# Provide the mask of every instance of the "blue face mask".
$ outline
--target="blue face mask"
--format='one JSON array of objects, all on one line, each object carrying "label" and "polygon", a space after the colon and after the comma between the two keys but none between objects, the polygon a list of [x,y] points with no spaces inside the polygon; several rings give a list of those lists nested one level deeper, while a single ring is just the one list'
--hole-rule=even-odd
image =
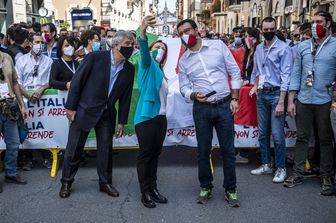
[{"label": "blue face mask", "polygon": [[242,43],[242,38],[240,37],[235,37],[234,42],[236,45],[241,45]]},{"label": "blue face mask", "polygon": [[92,47],[92,51],[99,51],[100,49],[100,42],[94,42]]}]

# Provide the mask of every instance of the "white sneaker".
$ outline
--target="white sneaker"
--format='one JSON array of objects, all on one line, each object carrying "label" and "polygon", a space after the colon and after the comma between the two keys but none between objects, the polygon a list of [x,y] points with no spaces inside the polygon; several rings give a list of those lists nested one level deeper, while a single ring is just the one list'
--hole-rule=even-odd
[{"label": "white sneaker", "polygon": [[250,173],[253,175],[257,175],[270,174],[273,172],[270,164],[264,164],[262,165],[258,168],[254,170],[253,169]]},{"label": "white sneaker", "polygon": [[236,156],[236,161],[235,162],[239,164],[244,164],[248,163],[248,158],[243,157],[238,153]]},{"label": "white sneaker", "polygon": [[286,169],[284,168],[278,168],[275,173],[275,175],[273,179],[273,183],[280,183],[284,182],[285,179],[287,175],[286,173]]}]

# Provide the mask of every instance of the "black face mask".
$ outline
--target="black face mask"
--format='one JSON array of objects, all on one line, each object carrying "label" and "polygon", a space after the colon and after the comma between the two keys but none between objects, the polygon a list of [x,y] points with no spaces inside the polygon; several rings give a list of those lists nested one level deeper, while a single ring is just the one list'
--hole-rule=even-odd
[{"label": "black face mask", "polygon": [[125,58],[125,59],[129,59],[131,56],[133,52],[134,48],[132,47],[121,47],[119,51]]},{"label": "black face mask", "polygon": [[268,41],[271,41],[274,37],[275,36],[275,32],[264,32],[263,34],[265,39]]}]

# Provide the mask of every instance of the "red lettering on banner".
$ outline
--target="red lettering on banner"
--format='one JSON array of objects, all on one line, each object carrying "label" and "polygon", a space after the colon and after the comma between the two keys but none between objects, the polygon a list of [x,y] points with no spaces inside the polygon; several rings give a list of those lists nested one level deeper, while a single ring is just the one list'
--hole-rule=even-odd
[{"label": "red lettering on banner", "polygon": [[243,130],[245,131],[235,131],[235,136],[237,139],[242,138],[249,138],[249,131],[247,130]]},{"label": "red lettering on banner", "polygon": [[33,132],[29,131],[27,135],[27,139],[44,139],[48,138],[50,139],[54,137],[54,131],[37,131]]},{"label": "red lettering on banner", "polygon": [[167,136],[169,136],[173,135],[174,131],[174,129],[168,129],[167,132]]},{"label": "red lettering on banner", "polygon": [[177,132],[177,136],[190,136],[194,137],[195,135],[195,129],[180,129],[178,133]]},{"label": "red lettering on banner", "polygon": [[296,138],[297,136],[296,135],[296,131],[288,130],[287,132],[286,130],[285,137],[288,138]]},{"label": "red lettering on banner", "polygon": [[66,113],[65,108],[53,108],[49,110],[48,115],[49,116],[66,116]]}]

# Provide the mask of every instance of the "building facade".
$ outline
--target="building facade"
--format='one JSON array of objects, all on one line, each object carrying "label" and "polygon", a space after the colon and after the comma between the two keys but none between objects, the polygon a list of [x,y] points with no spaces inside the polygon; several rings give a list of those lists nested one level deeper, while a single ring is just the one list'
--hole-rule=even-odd
[{"label": "building facade", "polygon": [[[52,21],[53,13],[53,9],[52,0],[0,0],[0,27],[1,33],[6,33],[7,28],[13,23],[26,22],[30,23],[34,22],[38,22],[43,23]],[[45,8],[45,15],[40,17],[39,10],[41,7]]]},{"label": "building facade", "polygon": [[167,1],[165,1],[165,6],[162,12],[158,14],[156,19],[157,23],[154,30],[157,34],[161,34],[165,36],[174,34],[174,33],[176,29],[177,22],[176,13],[174,12],[175,13],[170,12],[167,6]]},{"label": "building facade", "polygon": [[310,21],[315,12],[322,10],[330,12],[332,15],[335,22],[336,20],[336,0],[177,0],[176,5],[176,14],[178,21],[188,18],[191,18],[198,21],[199,25],[206,29],[221,33],[231,33],[233,28],[237,26],[245,26],[258,27],[265,16],[272,16],[277,20],[277,27],[284,26],[293,31],[297,26],[297,25],[307,21]]}]

